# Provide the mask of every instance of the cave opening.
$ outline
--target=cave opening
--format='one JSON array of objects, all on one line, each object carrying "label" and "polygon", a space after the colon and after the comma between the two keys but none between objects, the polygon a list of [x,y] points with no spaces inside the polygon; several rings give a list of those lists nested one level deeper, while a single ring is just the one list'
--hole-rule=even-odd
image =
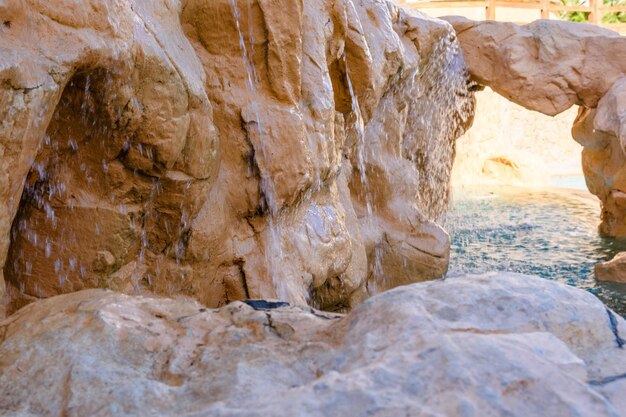
[{"label": "cave opening", "polygon": [[122,99],[119,85],[121,78],[104,69],[78,70],[65,86],[25,182],[19,208],[12,224],[8,255],[3,272],[10,301],[7,310],[9,314],[32,301],[49,296],[94,287],[110,287],[103,279],[134,257],[139,249],[138,212],[137,207],[124,207],[125,201],[119,198],[119,188],[127,175],[121,163],[128,149],[130,139],[124,135],[124,108],[118,104]]}]

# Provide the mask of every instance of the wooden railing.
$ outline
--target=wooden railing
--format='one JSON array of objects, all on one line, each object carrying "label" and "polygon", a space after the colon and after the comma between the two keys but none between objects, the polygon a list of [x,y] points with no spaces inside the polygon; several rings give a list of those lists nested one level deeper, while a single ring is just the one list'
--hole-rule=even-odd
[{"label": "wooden railing", "polygon": [[[434,9],[483,8],[485,13],[485,19],[490,20],[497,20],[497,9],[507,8],[508,9],[526,9],[537,10],[542,19],[547,19],[557,17],[560,12],[585,12],[589,13],[588,23],[599,25],[605,27],[622,32],[626,32],[626,23],[603,23],[602,18],[605,14],[613,12],[626,12],[626,6],[604,6],[602,0],[588,0],[589,5],[582,5],[570,6],[548,0],[513,1],[501,0],[455,0],[451,1],[445,0],[396,0],[396,2],[404,7],[419,9]],[[451,9],[449,14],[455,14]],[[515,22],[518,23],[528,23],[526,22]]]}]

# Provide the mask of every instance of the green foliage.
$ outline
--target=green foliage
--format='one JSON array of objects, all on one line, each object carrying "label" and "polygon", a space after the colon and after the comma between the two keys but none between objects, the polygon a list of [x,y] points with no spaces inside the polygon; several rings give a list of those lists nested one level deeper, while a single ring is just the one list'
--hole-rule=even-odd
[{"label": "green foliage", "polygon": [[[602,21],[604,23],[626,23],[626,12],[612,12],[604,15]],[[605,6],[622,6],[626,5],[626,0],[605,0],[604,3]]]},{"label": "green foliage", "polygon": [[[558,16],[562,19],[577,22],[589,22],[589,12],[561,12]],[[626,12],[611,12],[603,15],[602,22],[605,23],[626,23]],[[588,0],[560,0],[563,5],[570,6],[588,6]],[[604,6],[622,6],[626,5],[626,0],[604,0]]]},{"label": "green foliage", "polygon": [[[575,22],[589,22],[589,12],[560,12],[559,17],[564,20]],[[566,6],[587,6],[588,2],[585,0],[561,0],[561,3]]]}]

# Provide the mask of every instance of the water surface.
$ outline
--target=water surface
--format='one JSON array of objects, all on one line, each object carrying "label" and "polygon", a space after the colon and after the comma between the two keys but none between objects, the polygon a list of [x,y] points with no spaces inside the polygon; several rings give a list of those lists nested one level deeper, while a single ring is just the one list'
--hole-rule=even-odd
[{"label": "water surface", "polygon": [[451,234],[451,259],[448,275],[494,271],[509,271],[535,275],[565,283],[590,291],[621,315],[626,316],[626,284],[595,281],[593,269],[595,264],[611,259],[617,252],[626,251],[626,239],[613,239],[600,237],[597,231],[600,210],[598,200],[587,192],[571,189],[542,189],[532,190],[507,187],[475,187],[455,190],[451,209],[445,222],[446,230]]}]

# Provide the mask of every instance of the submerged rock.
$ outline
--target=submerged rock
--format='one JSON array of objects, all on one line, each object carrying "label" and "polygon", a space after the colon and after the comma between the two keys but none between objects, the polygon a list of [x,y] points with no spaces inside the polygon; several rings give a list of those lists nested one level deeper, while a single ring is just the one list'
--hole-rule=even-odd
[{"label": "submerged rock", "polygon": [[102,290],[91,290],[51,298],[31,304],[0,324],[0,416],[42,416],[296,416],[504,415],[511,416],[625,416],[626,352],[618,341],[626,334],[626,324],[589,293],[532,276],[502,273],[477,276],[457,277],[396,288],[366,301],[347,315],[324,313],[308,308],[274,305],[257,309],[238,301],[216,310],[208,310],[194,301],[129,296]]},{"label": "submerged rock", "polygon": [[598,280],[603,281],[610,281],[626,283],[626,252],[617,253],[612,260],[600,263],[595,265],[595,275]]}]

